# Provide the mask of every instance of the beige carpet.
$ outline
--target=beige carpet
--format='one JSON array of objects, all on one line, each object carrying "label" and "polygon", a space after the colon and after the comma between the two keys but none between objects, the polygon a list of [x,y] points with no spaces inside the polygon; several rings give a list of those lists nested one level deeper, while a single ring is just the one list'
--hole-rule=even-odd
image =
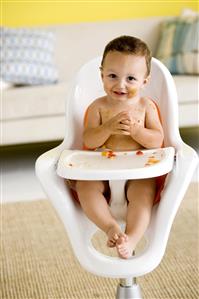
[{"label": "beige carpet", "polygon": [[[114,279],[108,279],[97,277],[88,273],[82,269],[74,257],[69,243],[63,227],[52,207],[50,203],[44,199],[40,201],[14,203],[2,205],[1,218],[1,269],[0,298],[5,299],[93,299],[108,299],[115,298],[115,292],[118,280]],[[166,254],[160,266],[154,271],[138,280],[141,286],[144,299],[162,299],[166,298],[171,299],[195,299],[199,298],[198,246],[198,190],[196,184],[191,184],[188,190],[175,220],[169,241]],[[100,247],[105,241],[99,241]]]}]

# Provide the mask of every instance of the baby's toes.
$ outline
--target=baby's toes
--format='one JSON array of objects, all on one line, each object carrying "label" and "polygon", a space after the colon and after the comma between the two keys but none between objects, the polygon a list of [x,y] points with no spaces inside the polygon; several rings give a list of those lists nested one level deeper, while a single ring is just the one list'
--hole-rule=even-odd
[{"label": "baby's toes", "polygon": [[119,246],[117,246],[117,250],[120,257],[126,259],[130,257],[131,255],[127,247]]},{"label": "baby's toes", "polygon": [[121,236],[116,243],[116,247],[118,252],[118,255],[122,258],[126,259],[130,257],[131,255],[131,254],[128,241],[128,237],[125,235],[126,236]]},{"label": "baby's toes", "polygon": [[126,237],[128,236],[120,235],[116,243],[117,243],[117,246],[121,248],[121,246],[124,246],[124,242],[125,244],[127,242],[127,238]]},{"label": "baby's toes", "polygon": [[118,239],[118,235],[116,234],[115,234],[110,238],[108,240],[107,245],[110,247],[115,247],[116,243]]},{"label": "baby's toes", "polygon": [[118,236],[118,241],[120,238],[121,243],[129,241],[128,240],[128,236],[126,234],[121,232]]},{"label": "baby's toes", "polygon": [[117,242],[117,241],[119,238],[118,234],[116,233],[115,233],[112,238],[112,241]]},{"label": "baby's toes", "polygon": [[115,247],[116,243],[116,242],[112,240],[108,240],[107,242],[107,246],[110,247]]}]

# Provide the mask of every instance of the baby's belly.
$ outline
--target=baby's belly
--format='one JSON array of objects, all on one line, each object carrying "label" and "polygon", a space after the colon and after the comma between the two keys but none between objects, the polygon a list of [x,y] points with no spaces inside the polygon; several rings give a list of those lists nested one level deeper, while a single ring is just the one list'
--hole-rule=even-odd
[{"label": "baby's belly", "polygon": [[107,147],[106,148],[116,151],[121,151],[136,150],[142,148],[142,146],[138,143],[132,139],[133,138],[129,136],[113,135],[105,142],[107,143],[103,144]]}]

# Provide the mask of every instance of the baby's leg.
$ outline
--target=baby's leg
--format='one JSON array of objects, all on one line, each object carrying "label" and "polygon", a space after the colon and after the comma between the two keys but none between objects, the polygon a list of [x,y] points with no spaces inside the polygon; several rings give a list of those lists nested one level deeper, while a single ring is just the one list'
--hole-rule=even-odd
[{"label": "baby's leg", "polygon": [[127,211],[126,228],[125,232],[128,237],[129,238],[125,241],[122,237],[118,239],[117,244],[116,244],[119,256],[123,258],[129,258],[132,254],[133,251],[138,243],[142,237],[148,226],[150,221],[154,198],[155,198],[156,183],[154,177],[149,179],[143,179],[131,181],[128,181],[127,186],[127,198],[129,202]]},{"label": "baby's leg", "polygon": [[120,227],[116,221],[112,216],[106,199],[104,196],[104,194],[109,188],[108,182],[103,181],[76,181],[76,189],[82,209],[90,220],[95,223],[98,227],[106,233],[108,237],[107,245],[110,247],[114,247],[119,237],[123,237],[126,241],[126,236],[122,232]]}]

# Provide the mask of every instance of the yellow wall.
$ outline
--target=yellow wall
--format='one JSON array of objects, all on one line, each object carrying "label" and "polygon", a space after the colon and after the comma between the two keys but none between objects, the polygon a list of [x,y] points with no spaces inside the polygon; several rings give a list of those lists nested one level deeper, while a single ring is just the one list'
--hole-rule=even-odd
[{"label": "yellow wall", "polygon": [[171,15],[175,16],[180,14],[183,8],[187,7],[197,11],[198,8],[198,0],[190,1],[175,0],[177,1],[167,0],[163,1],[159,0],[142,0],[138,1],[130,0],[132,1],[102,0],[78,1],[56,0],[52,1],[40,0],[1,0],[1,17],[2,21],[1,25],[13,26],[36,25],[54,24],[73,23],[94,21],[113,20],[138,18],[154,16]]}]

